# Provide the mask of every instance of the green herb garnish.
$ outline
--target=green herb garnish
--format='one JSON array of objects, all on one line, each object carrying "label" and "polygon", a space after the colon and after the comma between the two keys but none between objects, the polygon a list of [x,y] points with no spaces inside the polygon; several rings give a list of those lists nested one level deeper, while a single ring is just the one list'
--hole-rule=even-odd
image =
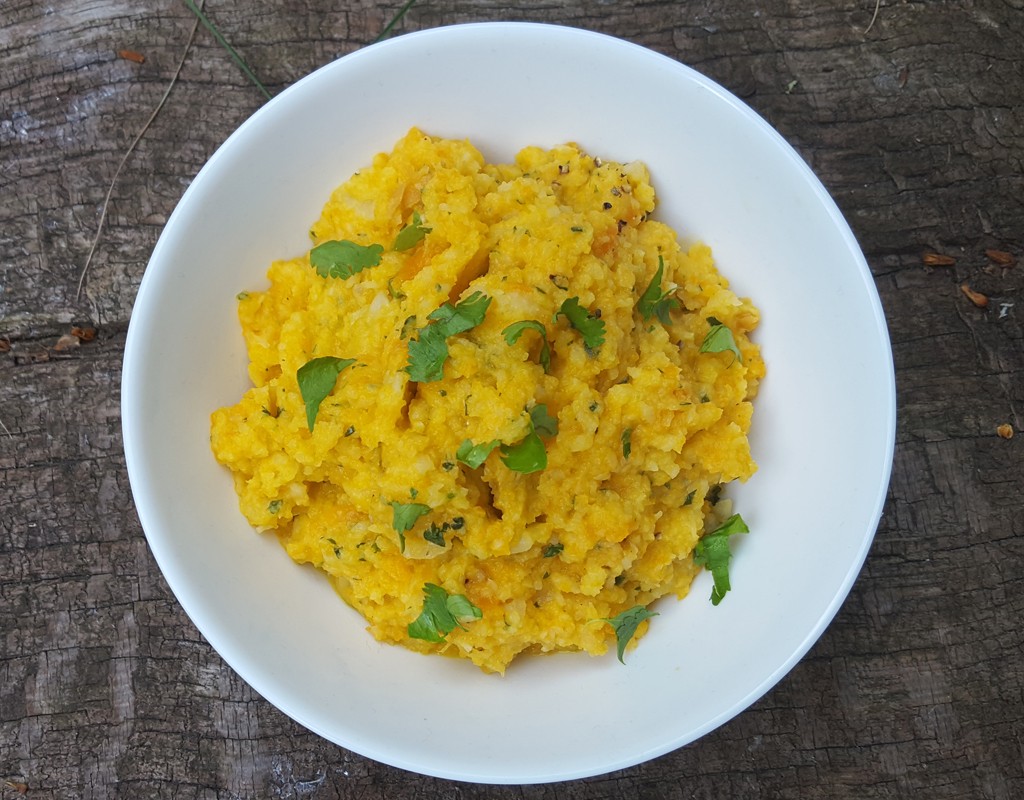
[{"label": "green herb garnish", "polygon": [[435,523],[431,523],[423,535],[425,540],[441,547],[445,547],[444,533],[445,533],[446,528],[437,526]]},{"label": "green herb garnish", "polygon": [[645,620],[659,614],[650,611],[642,605],[638,605],[604,621],[612,627],[616,635],[618,660],[624,664],[624,651],[627,645],[634,635],[639,625]]},{"label": "green herb garnish", "polygon": [[564,315],[570,323],[583,337],[585,346],[590,353],[596,353],[605,340],[605,324],[597,314],[591,314],[587,309],[580,305],[578,297],[574,296],[564,301],[552,319],[557,320],[558,316]]},{"label": "green herb garnish", "polygon": [[384,248],[378,244],[364,246],[348,240],[329,240],[315,247],[310,252],[310,263],[321,277],[347,279],[367,268],[379,265]]},{"label": "green herb garnish", "polygon": [[712,573],[714,585],[710,598],[713,605],[717,606],[731,588],[729,576],[729,563],[732,555],[729,546],[729,537],[736,534],[749,533],[749,529],[739,514],[734,514],[720,526],[699,540],[694,550],[694,562],[699,566],[704,566]]},{"label": "green herb garnish", "polygon": [[542,552],[542,558],[551,558],[556,556],[564,550],[564,545],[561,543],[554,543],[546,546]]},{"label": "green herb garnish", "polygon": [[670,324],[670,311],[680,305],[677,299],[670,296],[673,290],[662,291],[661,284],[664,268],[663,258],[659,254],[659,262],[657,270],[650,283],[638,301],[637,308],[645,320],[655,316],[664,324]]},{"label": "green herb garnish", "polygon": [[269,514],[277,514],[280,510],[283,504],[283,501],[279,499],[276,499],[269,502],[267,510]]},{"label": "green herb garnish", "polygon": [[322,402],[333,390],[338,376],[346,368],[355,362],[355,359],[348,359],[329,356],[323,356],[309,361],[297,370],[296,376],[299,389],[305,405],[308,428],[312,431]]},{"label": "green herb garnish", "polygon": [[394,242],[393,247],[394,251],[404,251],[412,248],[424,238],[426,234],[432,231],[431,227],[423,225],[420,215],[417,211],[413,211],[411,222],[399,231]]},{"label": "green herb garnish", "polygon": [[428,528],[424,533],[425,540],[441,547],[446,547],[444,534],[451,530],[454,531],[460,530],[464,527],[465,522],[463,517],[456,517],[450,521],[445,521],[439,526],[435,523],[431,523]]},{"label": "green herb garnish", "polygon": [[481,619],[483,615],[480,609],[476,606],[464,595],[450,595],[444,588],[428,582],[424,587],[424,600],[422,613],[407,628],[409,637],[436,643],[442,643],[446,635],[458,627],[465,627],[462,623]]},{"label": "green herb garnish", "polygon": [[631,428],[625,428],[621,435],[622,453],[624,458],[628,460],[631,453],[631,440],[633,429]]},{"label": "green herb garnish", "polygon": [[733,333],[729,328],[714,317],[708,316],[707,321],[711,327],[704,339],[699,352],[704,353],[713,353],[731,351],[736,357],[742,364],[742,354],[737,345]]},{"label": "green herb garnish", "polygon": [[418,519],[431,511],[431,507],[421,503],[400,503],[395,500],[389,503],[393,510],[393,519],[392,524],[399,536],[400,546],[400,551],[404,553],[405,545],[405,533],[413,527]]},{"label": "green herb garnish", "polygon": [[550,368],[550,349],[547,338],[546,328],[542,323],[536,320],[524,320],[512,324],[505,328],[502,332],[506,342],[510,346],[515,344],[526,329],[533,329],[540,333],[542,345],[539,357],[540,362],[546,373]]},{"label": "green herb garnish", "polygon": [[459,447],[456,453],[456,459],[473,469],[478,468],[486,459],[492,451],[500,445],[500,441],[496,440],[474,445],[471,440],[465,439]]},{"label": "green herb garnish", "polygon": [[548,415],[546,405],[538,404],[530,410],[530,430],[526,437],[514,445],[501,445],[502,461],[511,470],[526,474],[542,470],[547,466],[547,457],[544,444],[539,435],[553,436],[557,435],[558,426],[557,419]]},{"label": "green herb garnish", "polygon": [[447,302],[428,316],[432,322],[420,330],[418,338],[408,343],[409,362],[405,369],[409,374],[411,379],[418,382],[427,382],[439,380],[443,377],[443,366],[449,354],[447,340],[451,336],[467,331],[481,323],[491,302],[491,298],[479,292],[474,292],[470,297],[454,306]]}]

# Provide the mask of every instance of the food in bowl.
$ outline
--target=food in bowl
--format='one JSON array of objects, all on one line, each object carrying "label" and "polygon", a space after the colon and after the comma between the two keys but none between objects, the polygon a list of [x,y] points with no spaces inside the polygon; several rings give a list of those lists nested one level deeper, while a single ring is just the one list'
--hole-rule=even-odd
[{"label": "food in bowl", "polygon": [[274,531],[292,558],[324,570],[341,596],[365,617],[375,638],[421,651],[464,657],[486,671],[502,673],[518,654],[576,650],[598,655],[636,641],[649,623],[652,602],[668,594],[685,596],[695,575],[705,567],[714,572],[716,604],[728,589],[728,537],[747,528],[721,495],[723,485],[755,472],[747,435],[764,362],[750,336],[760,320],[756,306],[732,293],[704,244],[683,247],[670,227],[653,219],[655,192],[643,163],[602,161],[574,145],[523,149],[512,164],[490,165],[470,142],[436,138],[415,129],[334,192],[310,232],[314,247],[298,258],[272,263],[269,289],[239,294],[239,311],[253,385],[237,404],[212,414],[211,441],[215,457],[232,471],[242,511],[253,527]]}]

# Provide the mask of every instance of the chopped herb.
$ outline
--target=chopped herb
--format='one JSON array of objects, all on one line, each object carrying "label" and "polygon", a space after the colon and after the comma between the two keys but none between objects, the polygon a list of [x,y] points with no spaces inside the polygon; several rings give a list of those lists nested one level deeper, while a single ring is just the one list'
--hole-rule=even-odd
[{"label": "chopped herb", "polygon": [[542,470],[547,466],[547,456],[544,444],[538,434],[542,433],[548,436],[557,435],[558,424],[556,419],[548,415],[546,405],[538,403],[530,412],[530,431],[524,439],[513,445],[501,445],[502,461],[511,470],[526,474]]},{"label": "chopped herb", "polygon": [[422,224],[422,220],[418,212],[414,210],[411,222],[398,233],[394,242],[393,247],[394,251],[404,251],[412,248],[424,238],[426,234],[432,231],[431,227]]},{"label": "chopped herb", "polygon": [[445,547],[444,532],[445,534],[445,527],[438,527],[435,523],[431,523],[423,535],[425,540],[441,547]]},{"label": "chopped herb", "polygon": [[313,248],[310,253],[310,263],[321,277],[347,279],[367,268],[379,265],[384,248],[378,244],[363,246],[348,240],[329,240]]},{"label": "chopped herb", "polygon": [[424,533],[424,539],[441,547],[445,547],[444,534],[449,531],[455,531],[460,530],[464,527],[465,522],[463,517],[456,517],[449,521],[445,521],[439,526],[432,522]]},{"label": "chopped herb", "polygon": [[405,532],[411,529],[420,517],[432,510],[429,506],[419,503],[401,503],[394,501],[389,503],[393,510],[393,527],[399,535],[400,549],[404,553],[405,545]]},{"label": "chopped herb", "polygon": [[236,296],[236,299],[240,301],[247,299],[249,297],[249,293],[245,291],[241,291],[243,292],[239,292]]},{"label": "chopped herb", "polygon": [[567,318],[573,328],[580,332],[583,337],[585,346],[590,353],[595,353],[605,341],[605,323],[599,319],[599,311],[592,314],[585,308],[580,305],[579,298],[574,296],[565,300],[553,317],[556,321],[558,316],[563,315]]},{"label": "chopped herb", "polygon": [[664,268],[664,259],[659,254],[657,271],[637,303],[637,308],[645,320],[655,316],[664,324],[670,324],[670,311],[680,305],[677,299],[669,296],[673,290],[662,291],[661,284]]},{"label": "chopped herb", "polygon": [[447,340],[451,336],[467,331],[481,323],[491,302],[491,298],[479,292],[474,292],[470,297],[454,306],[447,302],[427,317],[433,322],[420,330],[418,338],[410,341],[408,346],[409,362],[406,369],[412,380],[419,382],[427,382],[439,380],[443,377],[443,366],[449,354]]},{"label": "chopped herb", "polygon": [[547,457],[543,442],[535,431],[531,430],[525,438],[515,445],[501,445],[502,459],[503,463],[511,470],[524,474],[528,474],[545,469],[547,463]]},{"label": "chopped herb", "polygon": [[716,484],[710,488],[705,499],[712,506],[717,505],[721,498],[721,494],[723,489],[722,484]]},{"label": "chopped herb", "polygon": [[481,619],[483,615],[480,609],[476,606],[464,595],[450,595],[444,588],[428,582],[424,587],[424,597],[423,610],[417,619],[408,625],[407,632],[410,637],[436,643],[443,642],[445,636],[457,627],[465,627],[462,623]]},{"label": "chopped herb", "polygon": [[732,352],[742,364],[742,354],[736,343],[732,332],[729,328],[714,317],[708,316],[707,321],[711,327],[704,339],[699,351],[703,353]]},{"label": "chopped herb", "polygon": [[276,499],[271,501],[268,505],[267,509],[268,513],[273,514],[277,514],[280,510],[283,504],[283,501],[279,499]]},{"label": "chopped herb", "polygon": [[412,315],[407,317],[402,326],[400,333],[400,339],[405,340],[411,333],[416,325],[417,319],[416,315]]},{"label": "chopped herb", "polygon": [[418,494],[418,490],[414,487],[410,488],[410,495],[412,499],[416,498]]},{"label": "chopped herb", "polygon": [[593,412],[597,411],[599,405],[597,401],[590,403],[589,407],[589,411]]},{"label": "chopped herb", "polygon": [[393,276],[387,280],[387,289],[392,299],[402,300],[407,299],[407,295],[403,292],[394,288],[393,284],[394,276]]},{"label": "chopped herb", "polygon": [[356,430],[354,426],[350,426],[345,430],[344,435],[344,437],[348,437],[352,436],[355,432],[355,430]]},{"label": "chopped herb", "polygon": [[478,468],[485,461],[492,451],[500,445],[500,441],[496,439],[491,441],[474,445],[471,440],[467,439],[462,442],[456,453],[456,459],[473,469]]},{"label": "chopped herb", "polygon": [[616,636],[618,660],[624,664],[624,652],[627,645],[634,635],[639,625],[645,620],[658,615],[657,612],[651,612],[640,604],[624,611],[612,618],[603,620],[612,626]]},{"label": "chopped herb", "polygon": [[631,438],[633,430],[632,428],[625,428],[621,435],[622,453],[624,458],[628,460],[631,453]]},{"label": "chopped herb", "polygon": [[572,226],[570,229],[571,231],[576,233],[580,233],[584,232],[584,228],[580,226]]},{"label": "chopped herb", "polygon": [[550,349],[545,326],[537,320],[524,320],[512,324],[505,328],[502,333],[508,346],[514,345],[519,339],[524,331],[528,329],[536,330],[540,334],[542,343],[539,360],[546,373],[550,366]]},{"label": "chopped herb", "polygon": [[684,506],[688,506],[692,504],[697,490],[691,490],[687,495],[682,505]]},{"label": "chopped herb", "polygon": [[454,468],[455,465],[454,462],[448,461],[444,461],[441,466],[445,471],[449,471]]},{"label": "chopped herb", "polygon": [[694,561],[696,565],[703,566],[712,572],[714,584],[710,598],[713,605],[717,606],[731,588],[728,569],[732,553],[729,547],[729,537],[736,534],[749,533],[749,529],[739,514],[734,514],[720,526],[699,540],[694,550]]},{"label": "chopped herb", "polygon": [[331,356],[323,356],[309,361],[297,370],[296,376],[301,395],[305,405],[308,428],[312,431],[322,402],[332,391],[338,377],[343,370],[355,362],[355,359],[347,359]]},{"label": "chopped herb", "polygon": [[561,543],[554,543],[546,546],[542,552],[542,558],[551,558],[556,556],[564,550],[564,545]]},{"label": "chopped herb", "polygon": [[568,291],[568,280],[563,276],[551,274],[553,275],[549,275],[549,279],[556,288],[564,291]]},{"label": "chopped herb", "polygon": [[558,419],[547,414],[547,408],[546,404],[537,404],[529,412],[534,429],[541,434],[549,436],[555,436],[558,432]]}]

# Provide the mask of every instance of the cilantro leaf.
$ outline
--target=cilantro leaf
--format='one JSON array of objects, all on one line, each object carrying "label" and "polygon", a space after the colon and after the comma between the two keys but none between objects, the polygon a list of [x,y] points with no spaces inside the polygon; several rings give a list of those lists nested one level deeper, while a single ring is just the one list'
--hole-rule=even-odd
[{"label": "cilantro leaf", "polygon": [[548,545],[542,550],[542,558],[551,558],[556,556],[564,550],[564,544],[560,543],[554,543]]},{"label": "cilantro leaf", "polygon": [[450,528],[443,526],[439,527],[435,523],[431,523],[427,530],[423,533],[423,538],[427,541],[441,547],[445,547],[444,533]]},{"label": "cilantro leaf", "polygon": [[453,306],[449,303],[444,304],[429,315],[428,319],[433,320],[443,328],[446,336],[452,336],[466,331],[480,324],[483,320],[491,302],[491,298],[478,291]]},{"label": "cilantro leaf", "polygon": [[532,425],[535,431],[546,436],[555,436],[558,432],[558,420],[548,414],[546,404],[537,404],[529,412]]},{"label": "cilantro leaf", "polygon": [[481,323],[491,302],[491,298],[479,292],[474,292],[470,297],[454,306],[447,302],[428,316],[432,322],[420,330],[418,338],[408,342],[409,361],[405,369],[413,381],[426,382],[440,380],[443,376],[443,366],[449,355],[447,340],[450,336],[467,331]]},{"label": "cilantro leaf", "polygon": [[447,609],[455,618],[457,622],[466,621],[477,620],[482,618],[482,611],[472,603],[465,595],[458,594],[456,595],[449,595],[445,603]]},{"label": "cilantro leaf", "polygon": [[501,445],[502,461],[509,469],[524,474],[528,474],[542,470],[547,466],[547,457],[543,442],[533,429],[529,434],[519,442],[513,445]]},{"label": "cilantro leaf", "polygon": [[739,514],[734,514],[720,526],[699,540],[694,550],[694,561],[696,565],[703,566],[712,572],[714,585],[710,599],[713,605],[717,606],[731,588],[728,569],[732,554],[728,542],[730,536],[743,533],[748,533],[749,529]]},{"label": "cilantro leaf", "polygon": [[605,341],[605,322],[580,305],[578,297],[574,296],[565,300],[555,314],[553,319],[557,320],[558,316],[564,315],[570,323],[583,337],[585,346],[589,352],[595,353]]},{"label": "cilantro leaf", "polygon": [[500,441],[496,439],[483,443],[474,445],[471,440],[465,439],[459,447],[456,453],[456,459],[473,469],[478,468],[495,448],[499,446]]},{"label": "cilantro leaf", "polygon": [[701,353],[713,353],[731,351],[736,357],[742,364],[742,354],[736,343],[732,332],[729,328],[714,317],[708,316],[707,321],[711,327],[704,339],[699,351]]},{"label": "cilantro leaf", "polygon": [[621,435],[622,453],[624,458],[628,460],[631,453],[631,440],[633,429],[631,428],[625,428]]},{"label": "cilantro leaf", "polygon": [[442,328],[436,325],[428,325],[420,330],[417,338],[408,340],[408,349],[409,359],[405,370],[409,375],[411,380],[418,382],[428,382],[441,380],[443,376],[443,366],[449,355],[446,337]]},{"label": "cilantro leaf", "polygon": [[419,382],[427,382],[440,380],[443,376],[443,366],[449,354],[446,337],[442,328],[438,325],[429,325],[421,329],[417,339],[410,339],[408,343],[409,362],[405,369],[409,375],[411,380]]},{"label": "cilantro leaf", "polygon": [[624,651],[627,645],[634,635],[639,625],[645,620],[658,615],[657,612],[651,612],[640,604],[624,611],[612,618],[603,620],[612,626],[616,636],[618,660],[624,664]]},{"label": "cilantro leaf", "polygon": [[662,292],[661,285],[664,269],[664,259],[659,254],[659,263],[657,271],[646,289],[637,302],[637,308],[645,320],[655,316],[664,324],[669,324],[670,320],[669,314],[671,310],[680,306],[679,302],[675,297],[670,297],[672,290]]},{"label": "cilantro leaf", "polygon": [[310,360],[297,370],[296,377],[299,389],[305,406],[308,428],[312,432],[321,403],[332,391],[338,377],[343,370],[355,362],[355,359],[347,359],[331,356],[325,356]]},{"label": "cilantro leaf", "polygon": [[363,246],[348,240],[329,240],[313,248],[310,253],[310,262],[320,276],[324,278],[328,277],[346,279],[367,268],[379,265],[384,247],[378,244]]},{"label": "cilantro leaf", "polygon": [[442,643],[446,635],[454,630],[456,626],[463,627],[461,622],[482,619],[482,611],[463,595],[450,595],[444,588],[428,582],[424,587],[424,597],[423,610],[415,620],[406,627],[409,637],[436,643]]},{"label": "cilantro leaf", "polygon": [[510,346],[515,344],[526,329],[533,329],[540,333],[542,345],[539,357],[539,361],[546,372],[550,369],[550,349],[545,326],[537,320],[524,320],[512,324],[505,328],[502,332],[506,342]]},{"label": "cilantro leaf", "polygon": [[393,527],[399,535],[400,551],[404,553],[405,545],[405,533],[412,528],[420,517],[431,511],[430,506],[419,503],[400,503],[395,500],[389,503],[393,510]]},{"label": "cilantro leaf", "polygon": [[547,456],[544,444],[539,435],[541,433],[547,436],[557,435],[558,429],[557,419],[548,415],[546,404],[538,404],[530,410],[530,432],[518,443],[511,445],[501,445],[502,461],[511,470],[526,474],[542,470],[547,466]]},{"label": "cilantro leaf", "polygon": [[394,251],[404,251],[412,248],[424,238],[426,234],[432,231],[431,227],[423,225],[420,214],[414,210],[411,222],[400,230],[396,237],[393,246]]}]

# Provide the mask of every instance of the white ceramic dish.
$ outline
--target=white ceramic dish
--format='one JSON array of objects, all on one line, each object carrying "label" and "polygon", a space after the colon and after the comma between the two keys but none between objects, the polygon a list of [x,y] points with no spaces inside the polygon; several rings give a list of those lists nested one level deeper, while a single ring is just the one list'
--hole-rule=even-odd
[{"label": "white ceramic dish", "polygon": [[[888,485],[895,421],[893,370],[885,322],[869,271],[840,212],[803,161],[766,123],[725,90],[675,61],[622,41],[568,28],[521,24],[481,24],[430,30],[367,47],[306,77],[262,108],[221,147],[193,182],[165,227],[140,287],[126,346],[122,404],[126,458],[138,512],[154,555],[183,608],[225,661],[268,700],[310,730],[362,755],[421,773],[476,782],[531,783],[585,777],[637,764],[693,741],[746,708],[784,676],[814,643],[846,597],[872,541]],[[482,674],[467,664],[377,644],[317,573],[294,565],[272,537],[255,535],[238,512],[230,478],[208,452],[208,413],[235,400],[246,387],[245,354],[235,314],[235,293],[263,285],[268,262],[306,249],[307,230],[332,189],[414,125],[436,135],[470,138],[490,159],[508,160],[521,146],[576,140],[596,156],[647,161],[660,197],[660,215],[686,237],[710,243],[723,273],[762,309],[763,324],[756,335],[770,370],[757,403],[752,444],[761,470],[747,485],[729,490],[753,531],[736,543],[730,596],[717,608],[709,604],[710,574],[702,574],[685,602],[662,601],[659,619],[622,667],[615,659],[566,654],[518,661],[504,679]]]}]

